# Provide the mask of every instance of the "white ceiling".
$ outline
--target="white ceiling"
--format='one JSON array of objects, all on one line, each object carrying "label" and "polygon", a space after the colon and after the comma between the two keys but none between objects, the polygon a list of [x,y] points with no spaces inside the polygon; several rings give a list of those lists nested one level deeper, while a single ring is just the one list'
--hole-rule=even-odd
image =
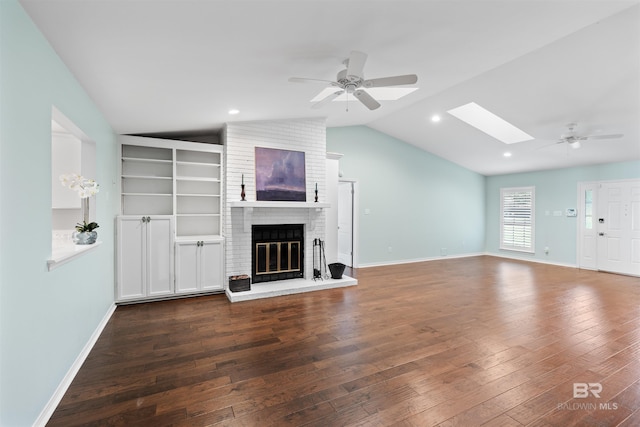
[{"label": "white ceiling", "polygon": [[[586,0],[406,1],[402,0],[338,1],[306,0],[175,0],[171,1],[117,0],[21,0],[22,5],[118,133],[203,132],[220,129],[225,122],[326,116],[328,127],[364,124],[485,175],[640,159],[640,1]],[[414,73],[418,75],[417,91],[397,101],[382,101],[379,109],[371,112],[358,103],[334,102],[320,110],[311,110],[309,101],[324,87],[287,82],[291,76],[333,80],[352,49],[363,51],[370,55],[365,67],[366,78]],[[474,101],[534,136],[535,140],[507,146],[447,114],[446,110]],[[622,139],[585,141],[579,150],[552,144],[564,131],[568,122],[577,122],[579,134],[625,134]],[[434,112],[443,116],[440,124],[429,121]],[[228,116],[230,108],[240,109],[240,115]],[[504,151],[512,151],[512,158],[503,158]]]}]

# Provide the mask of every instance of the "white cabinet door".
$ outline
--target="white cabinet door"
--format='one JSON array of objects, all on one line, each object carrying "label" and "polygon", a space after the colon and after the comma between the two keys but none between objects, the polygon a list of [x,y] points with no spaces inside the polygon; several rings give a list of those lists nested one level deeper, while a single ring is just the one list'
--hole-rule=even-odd
[{"label": "white cabinet door", "polygon": [[136,300],[173,294],[173,217],[162,216],[118,217],[117,226],[118,247],[117,254],[117,268],[118,276],[116,290],[117,301]]},{"label": "white cabinet door", "polygon": [[141,298],[146,296],[146,243],[145,239],[146,231],[146,224],[142,222],[140,216],[135,218],[119,218],[117,222],[118,249],[117,254],[117,270],[118,274],[117,283],[117,300],[123,300]]},{"label": "white cabinet door", "polygon": [[182,293],[195,292],[199,290],[198,283],[198,261],[200,250],[199,242],[176,242],[176,293]]},{"label": "white cabinet door", "polygon": [[219,241],[203,241],[203,242],[200,248],[201,255],[200,260],[200,268],[202,289],[210,291],[214,290],[218,290],[222,291],[224,289],[223,282],[223,242]]},{"label": "white cabinet door", "polygon": [[173,261],[172,239],[173,233],[172,218],[152,216],[148,216],[146,224],[147,232],[146,240],[147,250],[147,284],[148,296],[160,296],[173,294]]},{"label": "white cabinet door", "polygon": [[223,271],[222,265],[223,259],[223,248],[222,241],[203,241],[188,241],[176,242],[176,293],[191,293],[201,291],[209,291],[224,290],[222,281]]}]

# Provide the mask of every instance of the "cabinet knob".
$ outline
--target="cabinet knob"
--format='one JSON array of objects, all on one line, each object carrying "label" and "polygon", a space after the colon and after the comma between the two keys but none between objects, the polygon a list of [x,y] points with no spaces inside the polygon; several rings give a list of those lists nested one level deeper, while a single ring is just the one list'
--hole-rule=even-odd
[{"label": "cabinet knob", "polygon": [[150,222],[151,219],[148,215],[146,218],[147,222]]},{"label": "cabinet knob", "polygon": [[142,218],[142,222],[145,223],[146,221],[146,217],[143,216]]}]

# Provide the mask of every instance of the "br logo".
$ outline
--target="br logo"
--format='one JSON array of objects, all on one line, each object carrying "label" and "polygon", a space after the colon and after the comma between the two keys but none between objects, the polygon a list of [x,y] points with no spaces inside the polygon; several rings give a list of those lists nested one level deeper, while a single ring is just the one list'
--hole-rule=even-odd
[{"label": "br logo", "polygon": [[600,383],[573,383],[573,398],[587,398],[590,394],[597,398],[600,398],[600,394],[603,388]]}]

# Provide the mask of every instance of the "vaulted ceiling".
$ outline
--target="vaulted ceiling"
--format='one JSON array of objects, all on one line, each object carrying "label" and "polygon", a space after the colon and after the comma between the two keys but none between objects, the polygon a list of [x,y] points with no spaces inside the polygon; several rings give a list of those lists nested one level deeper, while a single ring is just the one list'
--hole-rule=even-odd
[{"label": "vaulted ceiling", "polygon": [[[328,127],[366,125],[485,175],[640,159],[640,1],[592,0],[541,1],[537,0],[440,1],[206,0],[155,1],[131,0],[21,0],[21,4],[118,133],[205,132],[218,131],[225,122],[313,117],[326,117]],[[290,76],[334,80],[352,50],[366,51],[365,78],[416,73],[418,90],[396,101],[381,101],[381,107],[372,112],[353,99],[348,103],[336,101],[314,110],[310,101],[325,85],[289,83]],[[446,111],[471,101],[479,104],[533,136],[535,140],[507,145],[449,115]],[[624,134],[623,138],[587,140],[575,151],[566,144],[555,144],[570,122],[576,122],[578,135]],[[232,107],[241,111],[236,116],[227,114]],[[441,115],[441,122],[431,122],[433,114]]]}]

